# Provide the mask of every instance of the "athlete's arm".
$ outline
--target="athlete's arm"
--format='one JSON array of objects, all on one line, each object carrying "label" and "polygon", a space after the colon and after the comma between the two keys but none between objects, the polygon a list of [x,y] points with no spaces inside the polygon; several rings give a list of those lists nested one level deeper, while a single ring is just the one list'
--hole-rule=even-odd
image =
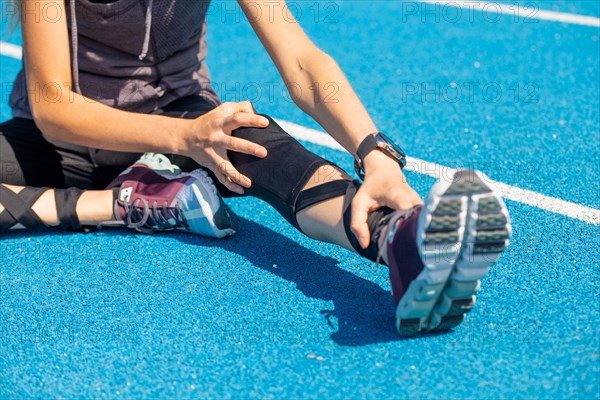
[{"label": "athlete's arm", "polygon": [[376,131],[376,126],[334,59],[317,47],[307,36],[287,8],[285,1],[238,0],[254,30],[277,67],[296,104],[305,112],[310,115],[347,150],[352,154],[367,135]]},{"label": "athlete's arm", "polygon": [[231,131],[242,126],[264,127],[269,122],[266,118],[256,115],[250,103],[226,103],[202,117],[190,120],[127,112],[115,109],[85,97],[71,90],[71,59],[64,1],[54,1],[59,17],[49,20],[35,10],[47,9],[47,1],[24,0],[22,4],[21,22],[24,47],[24,60],[30,106],[36,124],[47,138],[80,145],[108,150],[132,152],[153,152],[176,153],[192,157],[199,163],[212,169],[226,186],[239,193],[241,189],[232,182],[249,187],[250,180],[237,172],[227,159],[226,150],[231,150],[266,157],[266,149],[256,144],[231,136]]},{"label": "athlete's arm", "polygon": [[[347,150],[354,155],[358,146],[367,135],[376,131],[376,126],[336,62],[328,55],[316,47],[293,18],[284,1],[272,1],[238,0],[253,28],[278,69],[296,104],[305,112],[310,115],[333,137]],[[364,159],[365,175],[364,183],[353,200],[352,229],[364,248],[369,244],[369,232],[366,220],[369,212],[384,206],[396,209],[405,209],[422,202],[417,193],[408,185],[398,164],[379,151],[373,151]]]}]

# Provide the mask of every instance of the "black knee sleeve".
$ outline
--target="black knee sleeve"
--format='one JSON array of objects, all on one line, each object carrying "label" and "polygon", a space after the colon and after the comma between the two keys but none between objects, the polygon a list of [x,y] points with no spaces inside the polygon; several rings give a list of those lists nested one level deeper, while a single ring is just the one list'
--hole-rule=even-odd
[{"label": "black knee sleeve", "polygon": [[[286,132],[271,118],[265,116],[270,122],[268,127],[263,129],[255,128],[240,128],[232,132],[233,136],[245,139],[264,146],[268,151],[268,156],[263,159],[250,155],[232,151],[228,152],[228,157],[237,170],[251,179],[253,183],[251,187],[245,190],[247,194],[262,199],[270,204],[288,221],[300,230],[295,216],[298,211],[318,202],[344,193],[346,184],[342,190],[336,183],[328,188],[332,190],[325,190],[316,188],[307,190],[308,194],[301,195],[302,189],[319,168],[326,166],[331,167],[331,173],[341,169],[334,164],[310,152]],[[312,195],[319,199],[315,200]]]},{"label": "black knee sleeve", "polygon": [[[360,186],[360,182],[347,179],[336,179],[303,191],[306,184],[319,168],[329,165],[331,173],[343,170],[336,165],[310,152],[288,134],[270,117],[264,116],[270,120],[268,128],[241,128],[233,131],[232,135],[264,146],[268,151],[268,156],[264,159],[237,152],[228,152],[228,156],[234,166],[243,174],[249,177],[253,183],[246,193],[269,203],[288,221],[301,231],[295,215],[300,211],[317,203],[339,196],[344,196],[344,225],[347,237],[357,253],[374,261],[377,259],[378,249],[376,241],[372,239],[370,246],[366,249],[362,249],[350,228],[352,200]],[[388,208],[382,208],[370,214],[368,218],[369,229],[373,233],[381,218],[393,211]]]}]

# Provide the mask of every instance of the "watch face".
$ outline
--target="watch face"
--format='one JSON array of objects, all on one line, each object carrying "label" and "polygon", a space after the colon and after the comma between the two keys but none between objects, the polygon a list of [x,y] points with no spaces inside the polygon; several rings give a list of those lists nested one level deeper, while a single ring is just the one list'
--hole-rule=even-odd
[{"label": "watch face", "polygon": [[390,154],[391,156],[395,158],[403,165],[405,164],[405,153],[393,140],[382,133],[379,133],[385,142],[383,143],[385,148]]}]

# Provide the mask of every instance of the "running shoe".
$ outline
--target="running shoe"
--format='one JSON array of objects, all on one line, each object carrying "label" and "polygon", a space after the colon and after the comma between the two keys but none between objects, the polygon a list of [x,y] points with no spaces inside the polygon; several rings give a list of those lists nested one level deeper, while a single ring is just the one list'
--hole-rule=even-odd
[{"label": "running shoe", "polygon": [[491,265],[497,261],[509,243],[511,228],[509,215],[501,196],[493,189],[490,179],[480,172],[469,170],[457,170],[450,180],[440,180],[432,188],[424,205],[392,213],[381,232],[386,243],[381,246],[380,256],[385,256],[389,265],[389,272],[396,308],[396,326],[401,335],[407,336],[425,332],[449,330],[462,322],[465,316],[474,306],[481,279],[488,271]]},{"label": "running shoe", "polygon": [[210,237],[221,238],[235,234],[235,227],[227,208],[210,177],[204,169],[198,169],[189,173],[183,173],[162,154],[145,153],[139,160],[123,172],[109,184],[108,189],[119,189],[114,207],[115,221],[103,223],[100,226],[124,226],[143,233],[171,231],[186,231]]}]

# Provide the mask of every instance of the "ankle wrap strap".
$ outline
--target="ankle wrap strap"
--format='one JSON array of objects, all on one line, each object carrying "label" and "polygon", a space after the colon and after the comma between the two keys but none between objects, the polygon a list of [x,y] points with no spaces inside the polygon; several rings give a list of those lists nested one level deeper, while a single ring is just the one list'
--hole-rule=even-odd
[{"label": "ankle wrap strap", "polygon": [[83,190],[76,188],[69,188],[67,189],[55,189],[54,192],[59,223],[58,227],[61,229],[78,231],[82,229],[81,225],[76,212],[76,206],[80,196],[83,194]]},{"label": "ankle wrap strap", "polygon": [[[38,200],[50,188],[42,188],[24,187],[18,194],[0,183],[0,203],[5,208],[0,215],[0,234],[6,232],[18,223],[29,229],[47,229],[48,227],[31,208]],[[76,188],[70,188],[68,189],[54,189],[55,199],[59,224],[57,228],[69,230],[81,230],[82,228],[76,213],[76,208],[77,202],[83,191]]]},{"label": "ankle wrap strap", "polygon": [[369,213],[367,221],[370,233],[370,245],[365,249],[362,248],[358,240],[351,229],[352,206],[352,202],[360,186],[360,182],[355,179],[347,189],[344,200],[343,222],[347,238],[352,246],[358,254],[372,261],[378,261],[379,248],[378,243],[381,222],[384,222],[386,217],[394,211],[386,206]]},{"label": "ankle wrap strap", "polygon": [[37,188],[25,187],[17,194],[0,183],[0,203],[6,209],[0,215],[0,233],[4,233],[18,223],[29,229],[38,229],[47,227],[39,218],[36,213],[32,210],[32,207],[42,194],[46,192],[49,188]]},{"label": "ankle wrap strap", "polygon": [[351,229],[352,201],[361,185],[358,180],[341,179],[322,184],[303,191],[299,194],[294,207],[295,214],[306,208],[323,201],[340,196],[344,196],[343,213],[343,222],[346,235],[350,243],[358,254],[373,261],[377,261],[379,252],[378,241],[381,231],[381,223],[385,223],[386,217],[394,211],[386,206],[370,213],[367,221],[371,237],[370,245],[365,249],[361,248],[358,240]]},{"label": "ankle wrap strap", "polygon": [[302,191],[298,196],[295,206],[295,212],[296,214],[302,210],[313,205],[326,200],[343,195],[345,194],[349,185],[351,185],[351,181],[347,180],[334,180]]}]

